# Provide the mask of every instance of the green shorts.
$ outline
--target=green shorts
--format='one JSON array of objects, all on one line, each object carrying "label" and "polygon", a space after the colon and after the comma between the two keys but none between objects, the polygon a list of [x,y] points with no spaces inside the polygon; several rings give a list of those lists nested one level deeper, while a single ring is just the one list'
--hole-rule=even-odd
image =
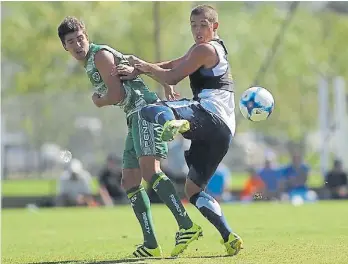
[{"label": "green shorts", "polygon": [[143,156],[155,156],[159,158],[166,158],[168,151],[167,143],[163,142],[160,137],[162,132],[162,126],[148,122],[140,117],[140,112],[136,112],[131,115],[127,118],[128,132],[125,144],[125,147],[123,155],[123,168],[128,169],[139,168],[139,164],[138,159]]}]

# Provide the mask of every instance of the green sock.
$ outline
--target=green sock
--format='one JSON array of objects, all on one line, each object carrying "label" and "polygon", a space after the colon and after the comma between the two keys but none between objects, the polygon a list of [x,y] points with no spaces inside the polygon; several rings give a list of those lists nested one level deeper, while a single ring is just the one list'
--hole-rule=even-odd
[{"label": "green sock", "polygon": [[193,224],[184,207],[181,202],[173,185],[169,178],[162,172],[154,174],[150,182],[151,185],[159,197],[167,206],[171,211],[176,219],[180,229],[182,228],[187,229],[191,228]]},{"label": "green sock", "polygon": [[153,249],[157,247],[158,245],[155,235],[153,222],[150,207],[150,201],[148,196],[143,186],[140,186],[131,188],[127,191],[127,195],[131,203],[133,209],[142,229],[144,240],[144,245],[148,248]]}]

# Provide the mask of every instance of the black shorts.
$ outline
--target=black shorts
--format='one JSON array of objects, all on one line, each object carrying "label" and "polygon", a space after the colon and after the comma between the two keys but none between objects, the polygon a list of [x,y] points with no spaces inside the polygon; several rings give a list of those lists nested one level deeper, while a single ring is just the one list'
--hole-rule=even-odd
[{"label": "black shorts", "polygon": [[191,141],[191,145],[189,150],[185,151],[185,159],[190,170],[188,177],[190,179],[197,185],[201,187],[205,186],[215,172],[218,166],[228,151],[232,136],[229,127],[217,116],[207,111],[196,101],[184,99],[179,101],[167,102],[161,102],[172,109],[177,119],[187,119],[190,123],[190,130],[182,135]]}]

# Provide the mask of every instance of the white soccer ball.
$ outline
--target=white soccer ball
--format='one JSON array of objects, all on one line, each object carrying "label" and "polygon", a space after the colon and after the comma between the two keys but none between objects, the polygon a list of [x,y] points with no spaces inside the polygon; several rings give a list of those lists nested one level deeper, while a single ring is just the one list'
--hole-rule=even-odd
[{"label": "white soccer ball", "polygon": [[269,91],[262,87],[251,87],[245,91],[242,95],[240,99],[239,106],[241,112],[245,118],[256,122],[265,120],[269,117],[272,112],[274,108],[274,99],[272,95]]}]

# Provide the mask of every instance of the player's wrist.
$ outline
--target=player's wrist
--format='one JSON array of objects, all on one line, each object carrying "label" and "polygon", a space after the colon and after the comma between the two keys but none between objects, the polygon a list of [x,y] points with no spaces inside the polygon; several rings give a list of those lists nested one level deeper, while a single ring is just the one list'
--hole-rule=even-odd
[{"label": "player's wrist", "polygon": [[145,73],[143,73],[143,72],[138,69],[135,68],[133,72],[133,73],[135,77],[140,75]]}]

